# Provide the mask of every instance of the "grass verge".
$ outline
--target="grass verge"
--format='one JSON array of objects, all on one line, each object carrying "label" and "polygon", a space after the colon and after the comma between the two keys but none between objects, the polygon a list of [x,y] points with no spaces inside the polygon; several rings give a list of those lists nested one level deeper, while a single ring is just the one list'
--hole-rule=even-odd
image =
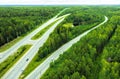
[{"label": "grass verge", "polygon": [[19,41],[24,37],[19,37],[17,38],[12,41],[7,43],[0,47],[0,53],[8,49]]},{"label": "grass verge", "polygon": [[14,65],[25,53],[29,50],[32,45],[26,45],[22,46],[12,55],[7,58],[4,62],[0,63],[0,77],[1,77]]}]

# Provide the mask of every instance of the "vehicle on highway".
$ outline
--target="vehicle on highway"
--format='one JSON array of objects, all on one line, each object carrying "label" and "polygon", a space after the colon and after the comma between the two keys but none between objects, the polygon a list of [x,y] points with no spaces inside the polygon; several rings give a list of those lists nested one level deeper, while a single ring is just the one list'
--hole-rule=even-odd
[{"label": "vehicle on highway", "polygon": [[28,58],[25,60],[28,61],[30,59]]}]

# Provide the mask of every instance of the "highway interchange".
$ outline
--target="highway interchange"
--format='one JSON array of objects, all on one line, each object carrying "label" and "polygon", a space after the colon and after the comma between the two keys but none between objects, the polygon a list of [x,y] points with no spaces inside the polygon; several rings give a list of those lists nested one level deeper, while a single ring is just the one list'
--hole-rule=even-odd
[{"label": "highway interchange", "polygon": [[[38,28],[25,37],[17,43],[14,45],[9,49],[5,51],[0,53],[0,63],[2,62],[15,52],[19,48],[23,45],[25,45],[31,43],[32,45],[32,46],[20,60],[11,68],[7,72],[3,77],[0,78],[3,79],[18,79],[20,75],[21,75],[23,71],[27,66],[33,58],[39,49],[39,48],[43,46],[43,45],[46,41],[51,33],[52,33],[59,23],[61,23],[64,19],[70,15],[71,14],[68,14],[58,17],[61,12],[65,10],[65,9],[63,10],[57,15],[51,19],[49,20]],[[74,44],[77,42],[84,36],[91,31],[95,29],[100,26],[106,22],[107,22],[108,19],[105,15],[105,18],[104,22],[101,23],[95,27],[94,27],[91,29],[85,32],[72,40],[65,44],[61,47],[58,49],[51,55],[41,64],[33,71],[24,79],[40,79],[40,78],[43,74],[49,67],[50,63],[58,58],[60,54],[61,54],[68,49]],[[31,40],[32,37],[40,31],[52,23],[54,22],[57,21],[56,23],[43,34],[42,37],[36,40]],[[27,61],[25,60],[30,59]]]}]

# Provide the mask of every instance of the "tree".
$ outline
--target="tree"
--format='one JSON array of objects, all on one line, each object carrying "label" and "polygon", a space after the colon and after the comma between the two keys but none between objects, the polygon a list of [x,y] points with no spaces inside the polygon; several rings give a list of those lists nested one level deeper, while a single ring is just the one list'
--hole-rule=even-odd
[{"label": "tree", "polygon": [[78,72],[74,72],[72,76],[71,75],[71,79],[80,79],[80,76]]}]

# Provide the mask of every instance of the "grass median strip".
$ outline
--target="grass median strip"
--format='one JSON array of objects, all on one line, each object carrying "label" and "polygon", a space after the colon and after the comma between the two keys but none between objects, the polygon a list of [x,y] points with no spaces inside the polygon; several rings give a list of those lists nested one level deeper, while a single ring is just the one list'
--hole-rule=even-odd
[{"label": "grass median strip", "polygon": [[0,77],[1,77],[14,65],[25,53],[29,50],[32,45],[26,45],[22,46],[12,55],[7,58],[4,62],[0,63]]},{"label": "grass median strip", "polygon": [[30,39],[34,40],[37,40],[39,38],[51,27],[59,20],[63,18],[61,18],[57,20],[46,27],[40,31],[34,36]]}]

